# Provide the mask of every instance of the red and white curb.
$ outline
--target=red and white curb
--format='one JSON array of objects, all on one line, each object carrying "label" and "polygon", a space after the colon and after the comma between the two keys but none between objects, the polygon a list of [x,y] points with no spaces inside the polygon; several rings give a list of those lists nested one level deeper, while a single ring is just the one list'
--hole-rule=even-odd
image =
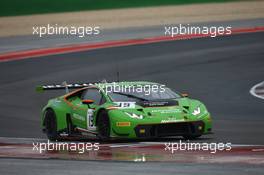
[{"label": "red and white curb", "polygon": [[[47,143],[47,139],[38,139],[8,138],[0,137],[0,158],[18,158],[41,159],[55,159],[78,160],[122,161],[139,162],[166,162],[189,163],[212,163],[223,164],[234,163],[243,164],[264,165],[264,145],[254,145],[236,144],[232,144],[232,149],[219,151],[213,154],[209,151],[197,150],[194,151],[178,150],[172,153],[166,149],[165,142],[139,142],[115,143],[99,144],[99,149],[95,150],[85,151],[81,153],[77,151],[61,150],[45,150],[42,152],[33,148],[35,142]],[[66,143],[69,145],[76,143],[96,143],[94,142],[55,142],[58,143]],[[179,141],[174,140],[176,144]]]},{"label": "red and white curb", "polygon": [[[121,40],[113,41],[109,41],[94,43],[90,44],[92,43],[79,44],[63,46],[59,47],[47,48],[33,50],[29,50],[12,52],[4,53],[0,54],[0,62],[4,62],[9,61],[26,59],[36,57],[37,57],[60,54],[69,53],[99,49],[105,48],[118,47],[125,46],[138,45],[154,43],[168,41],[180,40],[184,40],[196,38],[210,37],[212,35],[210,34],[187,34],[185,35],[177,35],[173,37],[169,36],[160,36],[148,38],[137,39]],[[264,25],[259,27],[243,28],[233,29],[231,35],[246,33],[260,32],[264,32]],[[230,34],[228,34],[223,35],[217,37],[226,36]]]},{"label": "red and white curb", "polygon": [[257,84],[253,86],[250,90],[250,94],[258,98],[263,99],[264,99],[264,81],[262,82]]}]

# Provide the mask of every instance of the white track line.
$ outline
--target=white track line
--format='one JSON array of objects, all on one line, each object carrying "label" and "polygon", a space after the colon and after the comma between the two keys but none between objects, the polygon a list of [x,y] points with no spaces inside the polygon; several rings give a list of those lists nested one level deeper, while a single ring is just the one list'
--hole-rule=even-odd
[{"label": "white track line", "polygon": [[250,94],[256,97],[264,100],[264,96],[262,96],[255,93],[257,92],[255,92],[257,87],[262,86],[264,87],[264,81],[262,82],[257,84],[252,87],[249,92],[250,92]]}]

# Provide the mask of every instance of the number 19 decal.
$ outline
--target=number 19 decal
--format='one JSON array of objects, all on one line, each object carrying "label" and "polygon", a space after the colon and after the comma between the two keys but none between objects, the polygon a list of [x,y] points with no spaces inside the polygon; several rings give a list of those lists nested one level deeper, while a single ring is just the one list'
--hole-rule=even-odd
[{"label": "number 19 decal", "polygon": [[115,102],[118,108],[135,108],[135,102]]}]

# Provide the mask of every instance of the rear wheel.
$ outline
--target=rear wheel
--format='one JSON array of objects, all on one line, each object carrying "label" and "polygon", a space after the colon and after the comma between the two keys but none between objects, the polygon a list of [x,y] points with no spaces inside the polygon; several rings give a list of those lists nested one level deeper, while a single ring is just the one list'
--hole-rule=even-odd
[{"label": "rear wheel", "polygon": [[110,122],[109,117],[107,111],[101,111],[98,116],[97,125],[98,131],[98,135],[99,139],[104,140],[102,141],[106,141],[110,139]]},{"label": "rear wheel", "polygon": [[53,141],[57,140],[59,135],[58,136],[57,127],[56,116],[53,110],[51,109],[47,109],[46,113],[45,114],[45,122],[46,134],[49,140]]}]

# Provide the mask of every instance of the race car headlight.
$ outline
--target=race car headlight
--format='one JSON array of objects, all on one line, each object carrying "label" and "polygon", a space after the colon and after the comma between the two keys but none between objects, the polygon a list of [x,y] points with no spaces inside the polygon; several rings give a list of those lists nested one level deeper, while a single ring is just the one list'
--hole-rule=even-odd
[{"label": "race car headlight", "polygon": [[197,109],[196,107],[192,113],[194,116],[199,115],[201,112],[200,107],[197,107]]},{"label": "race car headlight", "polygon": [[139,114],[125,112],[125,115],[126,113],[129,117],[137,119],[143,119],[143,115],[137,115]]}]

